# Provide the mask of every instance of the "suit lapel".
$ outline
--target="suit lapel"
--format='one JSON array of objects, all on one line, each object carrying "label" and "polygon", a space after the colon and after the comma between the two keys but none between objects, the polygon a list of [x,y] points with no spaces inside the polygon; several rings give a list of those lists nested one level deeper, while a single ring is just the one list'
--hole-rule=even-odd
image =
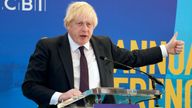
[{"label": "suit lapel", "polygon": [[[73,67],[70,47],[67,35],[66,33],[65,36],[61,37],[59,41],[59,42],[58,46],[59,45],[58,49],[60,58],[63,64],[64,68],[66,72],[67,77],[71,88],[74,88],[74,82]],[[105,75],[105,66],[104,62],[100,59],[100,56],[105,56],[105,53],[103,51],[103,46],[99,45],[93,36],[90,41],[92,45],[96,58],[99,70],[101,83],[101,86],[106,86],[104,85],[105,83],[106,78]]]},{"label": "suit lapel", "polygon": [[91,38],[91,43],[95,54],[98,66],[100,75],[101,85],[101,86],[105,86],[103,85],[105,82],[105,67],[104,63],[100,58],[100,56],[104,56],[105,55],[103,51],[103,47],[99,45],[96,41],[94,37]]},{"label": "suit lapel", "polygon": [[59,51],[59,55],[64,67],[69,83],[71,88],[74,88],[74,82],[73,71],[73,67],[71,53],[70,47],[67,35],[66,33],[64,37],[61,37],[59,44],[58,51]]}]

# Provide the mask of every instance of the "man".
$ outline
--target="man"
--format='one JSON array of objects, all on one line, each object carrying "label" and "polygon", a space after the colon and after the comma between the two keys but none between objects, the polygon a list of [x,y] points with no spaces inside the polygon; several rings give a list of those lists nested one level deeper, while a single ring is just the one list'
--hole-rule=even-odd
[{"label": "man", "polygon": [[[122,63],[133,67],[137,67],[156,63],[160,62],[167,54],[178,54],[182,51],[183,47],[183,42],[176,40],[177,32],[166,46],[155,47],[143,50],[139,50],[129,51],[125,49],[120,48],[114,45],[109,38],[100,36],[93,36],[93,32],[98,23],[97,16],[92,6],[85,2],[74,2],[68,6],[66,15],[64,19],[65,26],[68,32],[63,36],[61,36],[49,39],[44,39],[40,40],[37,44],[36,49],[30,59],[27,71],[24,82],[22,86],[23,94],[37,103],[41,107],[46,107],[49,105],[55,105],[60,102],[68,99],[74,96],[77,96],[87,89],[99,87],[113,87],[113,68],[123,69],[121,67],[112,63],[106,62],[100,59],[99,60],[100,56],[108,57],[108,58]],[[80,73],[85,69],[88,73]],[[86,85],[86,87],[82,86]]]}]

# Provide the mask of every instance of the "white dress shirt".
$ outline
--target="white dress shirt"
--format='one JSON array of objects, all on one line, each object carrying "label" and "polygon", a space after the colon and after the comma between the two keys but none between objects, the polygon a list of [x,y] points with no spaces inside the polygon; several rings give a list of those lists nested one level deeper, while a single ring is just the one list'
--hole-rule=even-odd
[{"label": "white dress shirt", "polygon": [[[92,47],[90,43],[91,42],[87,42],[84,46],[84,51],[88,66],[89,82],[89,89],[96,88],[96,87],[100,87],[100,77],[99,73],[98,66],[94,52]],[[80,83],[80,52],[78,48],[81,47],[76,43],[74,42],[69,34],[68,33],[68,37],[71,51],[72,59],[73,69],[74,75],[73,73],[74,77],[74,87],[77,89],[79,89]],[[62,93],[59,92],[55,92],[52,97],[50,101],[50,105],[56,105],[58,102],[59,97]]]},{"label": "white dress shirt", "polygon": [[[87,61],[88,65],[89,77],[89,87],[90,89],[98,87],[100,87],[100,77],[99,73],[98,66],[94,52],[92,47],[90,43],[91,42],[87,42],[84,46],[84,51]],[[78,48],[81,47],[76,43],[74,42],[69,34],[68,33],[68,37],[71,50],[72,59],[74,75],[74,87],[77,89],[79,89],[80,81],[80,52]],[[49,104],[52,105],[56,105],[60,96],[63,93],[59,92],[55,92],[52,97]],[[162,54],[163,57],[167,57],[168,56],[167,51],[165,45],[160,45],[160,47]]]},{"label": "white dress shirt", "polygon": [[[92,47],[90,43],[91,42],[87,42],[84,46],[84,51],[88,66],[89,82],[89,87],[90,89],[98,87],[100,87],[100,77],[99,73],[98,66],[94,52]],[[74,87],[77,89],[79,89],[80,83],[80,52],[78,48],[80,47],[79,45],[75,43],[69,35],[68,36],[71,50],[73,66],[74,76]]]}]

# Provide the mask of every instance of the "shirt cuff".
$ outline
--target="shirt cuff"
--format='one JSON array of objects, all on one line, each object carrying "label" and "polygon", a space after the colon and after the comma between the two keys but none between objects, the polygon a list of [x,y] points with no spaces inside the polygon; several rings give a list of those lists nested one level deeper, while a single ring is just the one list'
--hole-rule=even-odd
[{"label": "shirt cuff", "polygon": [[58,92],[55,92],[52,96],[49,104],[52,105],[54,105],[58,104],[58,100],[62,93]]},{"label": "shirt cuff", "polygon": [[162,54],[163,57],[167,57],[168,55],[167,50],[165,46],[166,45],[160,45],[160,47]]}]

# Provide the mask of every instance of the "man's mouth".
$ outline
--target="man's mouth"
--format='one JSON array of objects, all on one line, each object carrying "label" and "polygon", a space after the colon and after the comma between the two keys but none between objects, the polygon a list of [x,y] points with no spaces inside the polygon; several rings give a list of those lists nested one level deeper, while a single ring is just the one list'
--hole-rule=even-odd
[{"label": "man's mouth", "polygon": [[80,37],[87,37],[87,35],[80,35]]}]

